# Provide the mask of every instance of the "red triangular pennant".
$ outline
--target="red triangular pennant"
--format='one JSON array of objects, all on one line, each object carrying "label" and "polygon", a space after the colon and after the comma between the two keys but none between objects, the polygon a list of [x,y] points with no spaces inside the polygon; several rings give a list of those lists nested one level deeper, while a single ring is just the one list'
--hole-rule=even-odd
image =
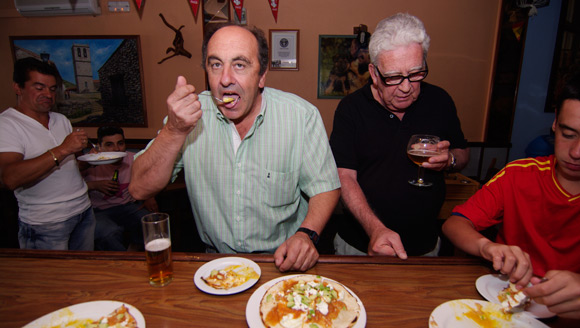
[{"label": "red triangular pennant", "polygon": [[197,19],[197,15],[199,6],[199,0],[188,0],[194,15],[194,18]]},{"label": "red triangular pennant", "polygon": [[233,5],[237,16],[239,21],[241,22],[242,20],[242,14],[243,4],[243,0],[232,0]]},{"label": "red triangular pennant", "polygon": [[136,3],[138,10],[140,10],[142,5],[142,1],[144,0],[135,0],[136,2]]},{"label": "red triangular pennant", "polygon": [[268,0],[269,3],[272,11],[272,13],[276,22],[277,22],[278,9],[279,5],[279,0]]}]

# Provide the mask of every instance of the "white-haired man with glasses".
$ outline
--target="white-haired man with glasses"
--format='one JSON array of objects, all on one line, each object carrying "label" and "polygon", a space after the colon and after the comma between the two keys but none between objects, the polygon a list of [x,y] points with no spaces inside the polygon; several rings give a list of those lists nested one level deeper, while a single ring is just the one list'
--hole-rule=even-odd
[{"label": "white-haired man with glasses", "polygon": [[[445,184],[443,170],[461,170],[468,163],[469,153],[452,98],[443,89],[423,81],[428,76],[427,56],[430,40],[421,21],[412,15],[399,13],[383,20],[378,24],[371,38],[369,48],[371,60],[369,70],[372,81],[354,93],[343,98],[336,111],[330,142],[338,168],[342,189],[341,197],[345,208],[345,215],[336,223],[338,232],[335,238],[335,249],[337,254],[350,255],[379,255],[396,256],[405,260],[409,256],[437,256],[440,246],[439,230],[436,219],[445,197]],[[437,135],[442,141],[437,144],[440,154],[431,158],[425,164],[425,179],[433,183],[430,187],[418,187],[408,183],[409,179],[417,176],[417,166],[407,157],[406,149],[409,138],[415,134]]]}]

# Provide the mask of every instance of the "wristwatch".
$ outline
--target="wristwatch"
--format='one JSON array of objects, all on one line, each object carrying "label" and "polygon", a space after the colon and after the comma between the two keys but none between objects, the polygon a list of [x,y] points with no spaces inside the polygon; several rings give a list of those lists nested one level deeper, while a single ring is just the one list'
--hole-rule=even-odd
[{"label": "wristwatch", "polygon": [[318,233],[310,229],[302,227],[298,228],[297,232],[302,232],[306,233],[315,246],[317,245],[319,241],[319,237]]},{"label": "wristwatch", "polygon": [[456,159],[454,155],[450,150],[449,153],[449,154],[451,158],[451,162],[448,168],[449,171],[453,170],[454,168],[455,170],[456,164]]}]

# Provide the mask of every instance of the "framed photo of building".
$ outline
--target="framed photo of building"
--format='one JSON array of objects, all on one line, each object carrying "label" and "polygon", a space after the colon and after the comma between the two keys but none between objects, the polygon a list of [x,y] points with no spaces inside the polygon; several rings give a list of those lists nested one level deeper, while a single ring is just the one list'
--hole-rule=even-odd
[{"label": "framed photo of building", "polygon": [[318,88],[318,98],[341,98],[357,90],[366,84],[370,77],[368,70],[368,65],[370,61],[368,50],[368,44],[361,45],[358,41],[355,35],[319,35],[319,42]]},{"label": "framed photo of building", "polygon": [[147,123],[139,36],[135,35],[122,36],[11,36],[10,40],[14,60],[27,57],[34,57],[55,65],[63,80],[58,91],[55,111],[66,115],[74,126],[96,126],[111,125],[131,127],[147,127]]}]

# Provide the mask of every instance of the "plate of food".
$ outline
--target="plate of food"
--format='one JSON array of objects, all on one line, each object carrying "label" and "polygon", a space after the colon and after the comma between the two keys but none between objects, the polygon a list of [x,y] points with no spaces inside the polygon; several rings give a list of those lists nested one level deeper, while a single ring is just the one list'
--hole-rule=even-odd
[{"label": "plate of food", "polygon": [[196,272],[194,276],[194,282],[198,289],[209,294],[220,295],[229,295],[239,293],[248,289],[257,283],[261,275],[261,270],[258,264],[251,260],[240,257],[225,257],[208,262],[201,266]]},{"label": "plate of food", "polygon": [[116,324],[123,327],[132,328],[146,328],[145,320],[141,312],[133,306],[123,302],[103,300],[76,304],[68,307],[63,308],[43,316],[27,324],[22,328],[47,328],[45,327],[58,328],[64,327],[71,328],[85,328],[96,327],[100,328],[111,327],[117,327]]},{"label": "plate of food", "polygon": [[250,328],[281,327],[326,327],[330,326],[335,328],[346,327],[363,328],[366,324],[366,312],[361,300],[350,289],[338,282],[322,276],[303,274],[297,274],[280,277],[269,281],[260,286],[251,296],[246,307],[246,320]]},{"label": "plate of food", "polygon": [[431,314],[429,320],[429,328],[436,328],[505,328],[548,328],[548,326],[524,312],[514,313],[506,313],[500,305],[486,301],[466,299],[447,301],[435,308]]},{"label": "plate of food", "polygon": [[[506,308],[512,306],[508,302],[517,302],[522,300],[523,298],[518,297],[518,290],[510,291],[513,287],[510,284],[507,276],[498,274],[488,274],[478,278],[476,281],[476,287],[479,293],[487,300],[493,303],[500,304],[503,302]],[[517,307],[527,313],[536,318],[549,318],[555,316],[545,305],[539,304],[532,300],[528,300],[527,304],[518,305]]]},{"label": "plate of food", "polygon": [[99,153],[91,153],[83,155],[78,157],[78,161],[79,160],[87,162],[92,165],[98,165],[111,164],[117,162],[128,154],[125,152],[101,152]]}]

